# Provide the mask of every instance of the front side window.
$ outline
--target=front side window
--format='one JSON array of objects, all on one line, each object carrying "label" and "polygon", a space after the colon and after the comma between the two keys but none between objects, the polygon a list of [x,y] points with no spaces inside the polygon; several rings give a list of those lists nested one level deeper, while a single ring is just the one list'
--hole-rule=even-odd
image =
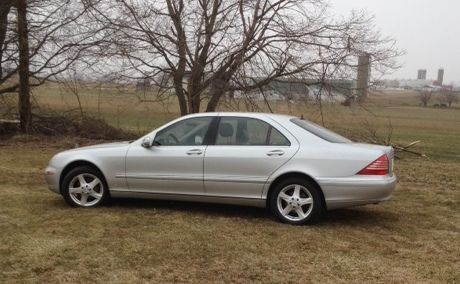
[{"label": "front side window", "polygon": [[176,123],[158,132],[155,138],[154,143],[161,146],[184,146],[199,145],[203,145],[206,134],[212,121],[213,117],[197,117],[183,120]]},{"label": "front side window", "polygon": [[254,145],[252,146],[261,145],[286,146],[290,146],[290,143],[287,138],[271,125],[261,120],[251,118],[231,117],[222,117],[217,130],[216,145]]}]

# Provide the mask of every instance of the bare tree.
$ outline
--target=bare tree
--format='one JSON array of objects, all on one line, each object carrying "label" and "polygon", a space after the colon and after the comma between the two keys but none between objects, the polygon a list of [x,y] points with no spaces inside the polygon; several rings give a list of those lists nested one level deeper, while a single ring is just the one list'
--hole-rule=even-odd
[{"label": "bare tree", "polygon": [[106,39],[112,44],[106,55],[114,63],[110,70],[117,70],[126,78],[154,78],[165,75],[169,76],[174,93],[177,97],[182,115],[200,111],[204,102],[206,111],[214,111],[222,97],[229,93],[258,90],[278,79],[294,78],[300,80],[313,78],[323,83],[328,78],[350,77],[350,72],[357,67],[357,55],[365,52],[370,54],[377,71],[395,67],[394,58],[399,54],[392,39],[382,37],[373,27],[372,18],[362,13],[353,13],[349,18],[341,20],[332,19],[325,0],[201,0],[185,1],[181,0],[135,1],[85,0],[100,27],[108,30]]},{"label": "bare tree", "polygon": [[427,107],[430,100],[431,100],[433,93],[433,88],[427,86],[419,90],[417,90],[417,96],[420,101],[424,107]]},{"label": "bare tree", "polygon": [[[1,23],[0,34],[0,95],[13,92],[19,92],[19,114],[21,122],[21,131],[26,132],[30,131],[31,121],[31,114],[30,91],[32,87],[38,86],[66,70],[74,64],[86,65],[93,61],[98,60],[93,56],[88,56],[100,49],[104,49],[101,31],[96,29],[89,19],[85,17],[87,9],[79,0],[2,0],[0,7],[0,19]],[[19,80],[14,79],[14,74],[19,74]]]},{"label": "bare tree", "polygon": [[452,104],[459,101],[459,94],[451,90],[447,89],[443,89],[440,94],[440,97],[441,101],[446,103],[449,107],[449,108],[452,107]]},{"label": "bare tree", "polygon": [[61,93],[67,93],[72,95],[76,98],[78,105],[78,110],[82,120],[84,117],[84,113],[81,98],[81,89],[84,87],[79,77],[75,68],[70,68],[63,73],[61,78],[59,78],[58,83]]},{"label": "bare tree", "polygon": [[[29,81],[29,48],[28,33],[27,8],[27,1],[23,0],[7,1],[1,3],[0,6],[0,79],[0,83],[4,83],[17,71],[19,75],[19,81],[13,86],[8,86],[2,89],[0,86],[0,91],[9,92],[18,89],[19,93],[19,101],[18,105],[20,120],[20,127],[22,132],[26,132],[30,131],[31,121],[30,90]],[[9,13],[12,8],[16,8],[17,16],[16,27],[17,33],[14,38],[14,43],[17,47],[16,51],[17,55],[16,68],[13,69],[9,66],[4,67],[5,63],[10,63],[13,59],[11,55],[11,49],[8,49],[8,45],[13,43],[13,39],[7,37],[8,33],[8,27]]]}]

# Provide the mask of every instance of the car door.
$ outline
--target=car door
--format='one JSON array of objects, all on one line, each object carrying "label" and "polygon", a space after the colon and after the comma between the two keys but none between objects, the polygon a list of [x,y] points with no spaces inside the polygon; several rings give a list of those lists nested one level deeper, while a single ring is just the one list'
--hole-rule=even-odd
[{"label": "car door", "polygon": [[220,117],[215,137],[215,142],[207,147],[204,162],[204,183],[206,195],[212,196],[246,198],[261,198],[263,187],[269,176],[277,169],[289,160],[296,152],[298,148],[298,143],[284,128],[271,124],[269,120],[265,121],[257,118],[247,117],[225,117]]},{"label": "car door", "polygon": [[206,146],[204,141],[213,118],[211,115],[206,117],[198,117],[182,120],[167,127],[159,131],[155,135],[152,148],[145,148],[140,145],[135,145],[128,150],[126,161],[126,177],[130,191],[169,194],[179,194],[202,195],[204,191],[203,186],[203,159]]}]

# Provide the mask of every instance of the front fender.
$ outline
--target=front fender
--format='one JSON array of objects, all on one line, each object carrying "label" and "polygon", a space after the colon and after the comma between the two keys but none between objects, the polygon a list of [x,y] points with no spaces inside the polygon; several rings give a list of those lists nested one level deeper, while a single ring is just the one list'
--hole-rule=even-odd
[{"label": "front fender", "polygon": [[106,149],[76,150],[61,152],[54,156],[45,170],[45,179],[50,189],[54,192],[59,193],[60,182],[65,174],[73,165],[77,166],[82,163],[87,163],[93,165],[99,169],[104,176],[110,189],[127,189],[127,184],[125,178],[117,178],[117,176],[125,176],[125,163],[127,147],[123,147],[123,149]]}]

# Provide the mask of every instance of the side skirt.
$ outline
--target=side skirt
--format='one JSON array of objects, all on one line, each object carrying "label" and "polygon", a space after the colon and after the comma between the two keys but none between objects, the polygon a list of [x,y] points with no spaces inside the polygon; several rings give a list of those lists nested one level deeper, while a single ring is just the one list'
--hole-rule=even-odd
[{"label": "side skirt", "polygon": [[263,208],[266,207],[266,199],[256,198],[225,197],[221,196],[194,195],[180,194],[152,193],[154,192],[141,192],[118,190],[110,190],[111,197],[116,198],[143,198],[147,199],[168,200],[181,201],[192,202],[211,203],[226,204],[248,206],[259,207]]}]

